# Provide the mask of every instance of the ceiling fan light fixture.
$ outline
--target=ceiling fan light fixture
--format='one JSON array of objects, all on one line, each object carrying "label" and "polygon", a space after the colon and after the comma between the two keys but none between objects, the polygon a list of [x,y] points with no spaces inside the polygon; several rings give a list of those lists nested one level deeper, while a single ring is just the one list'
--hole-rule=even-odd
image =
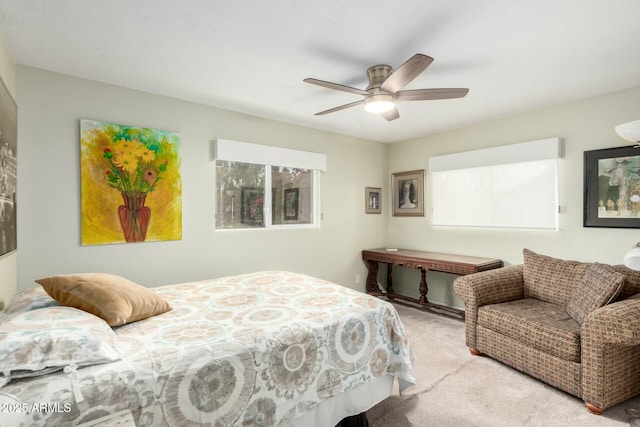
[{"label": "ceiling fan light fixture", "polygon": [[622,138],[628,141],[636,143],[640,143],[640,120],[630,122],[626,123],[616,126],[615,129],[616,133]]},{"label": "ceiling fan light fixture", "polygon": [[395,106],[393,95],[389,94],[373,94],[375,95],[368,96],[365,100],[365,111],[372,113],[383,113],[392,110]]}]

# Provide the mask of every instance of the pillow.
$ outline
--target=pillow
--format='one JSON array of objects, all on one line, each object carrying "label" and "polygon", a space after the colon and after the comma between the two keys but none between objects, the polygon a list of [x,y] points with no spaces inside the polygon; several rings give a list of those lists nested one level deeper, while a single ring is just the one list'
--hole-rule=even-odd
[{"label": "pillow", "polygon": [[568,304],[575,286],[579,283],[590,263],[586,263],[570,260],[561,259],[539,254],[525,248],[523,252],[524,267],[523,268],[524,294],[525,298],[535,298],[547,302],[564,306]]},{"label": "pillow", "polygon": [[101,319],[93,315],[71,307],[56,306],[37,309],[3,316],[0,325],[0,340],[2,347],[0,354],[0,384],[5,383],[12,379],[42,375],[75,365],[79,367],[116,361],[122,358],[116,348],[117,337],[112,329]]},{"label": "pillow", "polygon": [[566,309],[569,315],[579,323],[583,323],[589,313],[607,304],[615,299],[622,289],[625,283],[625,276],[617,272],[609,265],[594,263],[588,267],[582,279],[574,290],[572,294]]},{"label": "pillow", "polygon": [[160,297],[150,290],[119,276],[102,273],[88,273],[84,274],[60,275],[36,280],[45,290],[48,294],[62,305],[74,307],[91,313],[103,319],[111,326],[118,326],[144,319],[171,310],[170,305]]},{"label": "pillow", "polygon": [[38,286],[18,293],[11,299],[4,312],[6,314],[21,312],[52,306],[59,306],[59,303],[50,297],[42,288]]}]

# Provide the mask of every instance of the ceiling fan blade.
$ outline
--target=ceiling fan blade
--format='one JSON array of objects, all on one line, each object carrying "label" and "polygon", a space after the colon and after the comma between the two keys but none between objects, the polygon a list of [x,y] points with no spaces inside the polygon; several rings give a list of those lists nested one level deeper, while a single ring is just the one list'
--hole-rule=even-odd
[{"label": "ceiling fan blade", "polygon": [[469,90],[468,88],[440,88],[436,89],[423,89],[399,91],[400,92],[395,93],[395,97],[396,101],[409,101],[430,100],[445,99],[460,98],[466,96]]},{"label": "ceiling fan blade", "polygon": [[312,78],[307,78],[303,80],[304,82],[317,85],[331,89],[352,93],[362,95],[370,95],[370,93],[364,90],[330,82],[325,81]]},{"label": "ceiling fan blade", "polygon": [[331,113],[359,105],[364,104],[364,100],[359,100],[361,101],[358,101],[336,107],[323,111],[314,114],[317,116]]},{"label": "ceiling fan blade", "polygon": [[381,85],[380,89],[391,93],[395,93],[414,79],[428,67],[433,62],[433,58],[422,54],[416,54],[397,68]]},{"label": "ceiling fan blade", "polygon": [[391,121],[399,118],[399,112],[395,106],[394,107],[394,108],[386,112],[380,113],[387,121]]}]

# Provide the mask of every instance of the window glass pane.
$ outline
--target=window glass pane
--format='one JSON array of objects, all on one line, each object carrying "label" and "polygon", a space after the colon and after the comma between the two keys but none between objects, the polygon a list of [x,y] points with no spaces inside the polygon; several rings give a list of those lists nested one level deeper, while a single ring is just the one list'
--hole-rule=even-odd
[{"label": "window glass pane", "polygon": [[304,169],[273,166],[271,169],[272,193],[272,224],[276,225],[291,224],[311,224],[313,221],[312,211],[313,189],[313,171]]},{"label": "window glass pane", "polygon": [[238,162],[216,161],[216,228],[252,228],[265,226],[264,217],[265,166]]}]

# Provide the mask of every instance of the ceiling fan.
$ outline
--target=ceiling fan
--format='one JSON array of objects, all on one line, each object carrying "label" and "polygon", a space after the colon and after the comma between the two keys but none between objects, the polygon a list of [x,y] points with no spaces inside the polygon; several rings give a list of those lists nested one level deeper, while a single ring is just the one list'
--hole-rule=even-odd
[{"label": "ceiling fan", "polygon": [[377,113],[389,121],[399,118],[399,113],[395,105],[396,102],[460,98],[467,95],[469,88],[447,88],[404,90],[400,90],[419,75],[433,62],[433,58],[422,54],[416,54],[394,70],[388,65],[383,64],[372,66],[367,69],[369,84],[365,90],[312,78],[307,78],[302,81],[336,90],[352,93],[364,96],[361,100],[339,106],[316,113],[314,115],[324,115],[363,104],[368,112]]}]

